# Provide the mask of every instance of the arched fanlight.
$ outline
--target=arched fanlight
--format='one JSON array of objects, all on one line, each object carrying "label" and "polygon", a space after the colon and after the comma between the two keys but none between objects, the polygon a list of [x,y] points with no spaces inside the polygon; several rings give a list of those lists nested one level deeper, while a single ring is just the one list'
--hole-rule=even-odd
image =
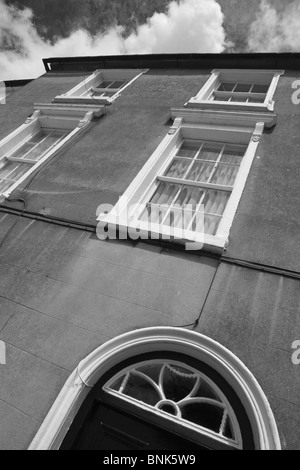
[{"label": "arched fanlight", "polygon": [[122,370],[112,377],[103,387],[104,391],[134,404],[139,407],[150,410],[166,419],[170,419],[180,425],[192,428],[201,432],[205,432],[211,436],[223,441],[236,448],[243,448],[238,420],[228,400],[216,383],[200,371],[182,362],[155,359],[135,364]]}]

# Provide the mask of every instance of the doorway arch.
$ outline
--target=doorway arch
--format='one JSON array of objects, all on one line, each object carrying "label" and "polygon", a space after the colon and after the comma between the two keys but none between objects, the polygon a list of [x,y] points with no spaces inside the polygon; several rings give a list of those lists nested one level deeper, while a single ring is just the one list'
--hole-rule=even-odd
[{"label": "doorway arch", "polygon": [[[71,430],[74,432],[74,424],[79,418],[84,421],[85,417],[84,412],[85,404],[94,399],[108,407],[116,407],[130,419],[133,415],[145,424],[153,426],[162,425],[163,429],[187,440],[187,445],[197,444],[198,434],[200,446],[213,448],[216,441],[218,448],[223,445],[234,448],[252,448],[262,450],[277,450],[281,449],[276,423],[267,398],[255,378],[242,362],[230,351],[214,340],[198,333],[186,329],[167,327],[154,327],[136,330],[117,337],[99,347],[80,363],[67,381],[30,446],[30,450],[51,449],[59,449],[67,443]],[[141,404],[141,400],[134,397],[119,397],[114,381],[124,379],[124,374],[142,367],[151,368],[151,364],[157,368],[164,367],[177,376],[181,374],[199,376],[206,385],[212,389],[222,404],[223,432],[228,413],[231,424],[231,435],[235,438],[230,440],[230,430],[225,436],[216,438],[217,432],[201,424],[189,423],[176,421],[170,408],[160,409],[163,405],[176,406],[172,400],[156,402],[158,409],[149,410],[149,404]]]}]

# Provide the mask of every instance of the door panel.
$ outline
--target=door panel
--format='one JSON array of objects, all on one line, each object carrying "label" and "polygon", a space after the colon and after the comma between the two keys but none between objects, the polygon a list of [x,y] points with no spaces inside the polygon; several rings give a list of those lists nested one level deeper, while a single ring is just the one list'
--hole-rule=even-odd
[{"label": "door panel", "polygon": [[114,408],[106,404],[97,402],[93,408],[93,410],[81,429],[72,446],[72,450],[172,450],[209,450],[202,445],[194,443],[171,432],[135,417],[131,416],[125,412]]}]

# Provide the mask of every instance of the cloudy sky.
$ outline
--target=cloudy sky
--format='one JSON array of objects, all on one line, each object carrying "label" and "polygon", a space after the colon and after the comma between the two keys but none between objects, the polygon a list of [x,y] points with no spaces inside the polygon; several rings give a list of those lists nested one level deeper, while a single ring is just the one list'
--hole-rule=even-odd
[{"label": "cloudy sky", "polygon": [[300,0],[127,0],[50,0],[0,0],[0,80],[34,78],[44,72],[41,58],[60,56],[126,54],[175,53],[270,52],[300,52]]}]

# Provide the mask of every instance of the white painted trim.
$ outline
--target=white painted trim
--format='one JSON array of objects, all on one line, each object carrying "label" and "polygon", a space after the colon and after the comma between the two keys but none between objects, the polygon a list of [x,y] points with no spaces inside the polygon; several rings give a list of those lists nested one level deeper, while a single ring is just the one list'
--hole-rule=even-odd
[{"label": "white painted trim", "polygon": [[170,351],[185,354],[204,362],[215,370],[230,384],[241,400],[251,424],[255,441],[255,448],[261,450],[280,450],[281,446],[276,424],[273,414],[267,399],[260,386],[252,374],[240,360],[230,351],[214,340],[196,332],[180,328],[166,327],[153,327],[133,331],[117,337],[105,343],[80,362],[77,368],[68,379],[54,403],[30,446],[28,450],[54,450],[59,448],[68,430],[80,407],[90,390],[106,372],[122,361],[155,350]]},{"label": "white painted trim", "polygon": [[37,111],[41,111],[42,115],[43,114],[58,116],[62,116],[66,119],[69,117],[74,117],[79,119],[83,117],[86,113],[92,111],[95,117],[99,117],[105,113],[105,107],[100,105],[88,105],[81,104],[83,105],[73,104],[67,104],[59,103],[61,104],[45,103],[34,103],[34,109]]},{"label": "white painted trim", "polygon": [[282,75],[286,72],[284,70],[272,69],[214,69],[213,68],[212,73],[218,74],[223,72],[236,74],[241,73],[245,73],[247,74],[252,73],[256,75],[271,74],[277,74]]},{"label": "white painted trim", "polygon": [[[157,169],[160,164],[161,157],[170,153],[176,144],[176,138],[179,138],[179,134],[180,130],[178,128],[175,134],[167,134],[163,140],[156,149],[126,190],[121,197],[114,207],[114,212],[119,213],[126,209],[127,205],[127,201],[131,200],[134,195],[141,184],[147,178],[150,173],[157,174]],[[101,220],[100,213],[97,220]]]},{"label": "white painted trim", "polygon": [[0,160],[5,157],[6,154],[10,152],[15,148],[28,140],[31,135],[33,135],[39,128],[38,119],[37,117],[33,120],[29,119],[6,137],[0,141]]},{"label": "white painted trim", "polygon": [[[82,81],[66,93],[61,95],[56,96],[53,100],[54,103],[97,104],[110,105],[120,96],[122,92],[143,74],[149,70],[129,69],[101,69],[97,70],[91,75]],[[104,97],[82,96],[82,93],[88,92],[99,83],[104,74],[103,80],[128,80],[128,82],[122,87],[111,97]]]},{"label": "white painted trim", "polygon": [[277,114],[271,113],[243,111],[234,110],[206,109],[182,108],[171,108],[171,117],[174,119],[182,118],[182,124],[208,124],[239,127],[244,126],[249,128],[255,127],[257,122],[263,122],[266,128],[271,128],[277,124]]},{"label": "white painted trim", "polygon": [[[274,110],[274,103],[273,98],[280,76],[286,73],[282,70],[272,70],[264,69],[266,70],[236,69],[214,69],[209,79],[200,90],[196,96],[191,98],[185,105],[186,107],[208,109],[223,109],[224,111],[231,110],[255,112],[269,112]],[[248,74],[259,76],[273,75],[267,94],[263,103],[250,103],[228,102],[213,100],[208,100],[212,93],[217,87],[219,78],[222,73],[230,75],[232,81],[237,80],[237,76],[245,74],[246,77]]]},{"label": "white painted trim", "polygon": [[273,78],[267,94],[266,99],[267,107],[269,111],[273,111],[274,110],[275,102],[273,99],[278,83],[279,82],[280,76],[284,74],[284,71],[279,71],[274,73],[274,77]]},{"label": "white painted trim", "polygon": [[264,129],[264,122],[260,123],[257,123],[251,140],[247,149],[246,153],[243,158],[238,173],[236,177],[236,182],[233,189],[230,199],[225,210],[221,221],[218,230],[218,235],[222,238],[229,238],[230,231],[240,200],[242,196],[252,164],[255,156],[259,141]]}]

